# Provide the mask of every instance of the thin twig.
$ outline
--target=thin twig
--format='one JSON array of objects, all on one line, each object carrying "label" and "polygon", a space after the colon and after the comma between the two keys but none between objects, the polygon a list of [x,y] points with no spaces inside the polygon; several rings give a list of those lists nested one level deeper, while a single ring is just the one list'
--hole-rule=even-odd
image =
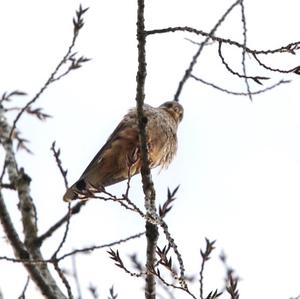
[{"label": "thin twig", "polygon": [[[258,76],[246,76],[244,71],[243,74],[241,74],[233,70],[226,61],[222,53],[222,44],[220,41],[218,48],[218,54],[220,58],[222,63],[230,73],[239,77],[240,78],[244,78],[246,81],[246,78],[248,83],[248,79],[250,79],[261,85],[263,84],[259,81],[261,80],[265,80],[269,79],[268,77]],[[247,91],[247,95],[249,96],[248,89]],[[245,62],[244,63],[245,65]]]},{"label": "thin twig", "polygon": [[57,249],[56,250],[53,254],[52,258],[55,258],[63,246],[66,240],[69,230],[71,215],[72,215],[71,212],[71,203],[68,203],[68,211],[67,216],[68,214],[67,218],[64,234],[62,239]]},{"label": "thin twig", "polygon": [[61,279],[67,290],[68,295],[68,299],[72,299],[74,298],[72,292],[71,287],[68,281],[63,272],[60,268],[57,262],[54,262],[53,265],[56,271]]},{"label": "thin twig", "polygon": [[69,217],[74,215],[80,212],[81,208],[88,202],[86,201],[81,201],[77,203],[69,210],[68,211],[65,216],[64,216],[53,225],[43,234],[36,239],[36,243],[40,246],[47,238],[51,237],[54,232],[61,227],[64,223],[68,221]]},{"label": "thin twig", "polygon": [[14,91],[7,93],[8,92],[4,92],[0,100],[0,105],[3,105],[4,102],[10,102],[12,101],[12,97],[26,96],[27,94],[25,92],[18,90],[14,90]]},{"label": "thin twig", "polygon": [[118,295],[119,294],[115,293],[113,285],[109,290],[109,295],[108,299],[117,299]]},{"label": "thin twig", "polygon": [[125,193],[123,196],[123,198],[128,198],[129,196],[130,184],[132,176],[131,175],[131,171],[133,163],[129,163],[128,168],[127,177],[128,177],[127,181],[127,185]]},{"label": "thin twig", "polygon": [[180,274],[179,281],[183,288],[187,287],[187,284],[185,280],[185,269],[183,260],[178,248],[177,244],[176,244],[174,239],[171,235],[169,231],[168,225],[166,223],[162,218],[161,221],[160,226],[161,226],[163,230],[167,240],[172,248],[177,258],[179,264]]},{"label": "thin twig", "polygon": [[68,171],[63,169],[61,160],[60,159],[60,149],[56,150],[55,146],[56,142],[54,140],[51,147],[51,149],[52,151],[56,161],[56,163],[63,178],[66,190],[68,187],[67,172]]},{"label": "thin twig", "polygon": [[268,70],[274,72],[284,73],[286,74],[291,73],[295,73],[299,75],[299,72],[300,66],[294,67],[290,69],[285,70],[283,69],[273,68],[265,64],[258,58],[257,54],[253,53],[252,52],[252,56],[255,58],[259,65]]},{"label": "thin twig", "polygon": [[200,294],[200,298],[203,299],[204,299],[203,291],[204,285],[203,281],[204,277],[204,268],[206,263],[210,258],[211,252],[216,248],[214,247],[215,241],[209,241],[206,237],[205,242],[206,240],[206,246],[205,251],[200,250],[200,252],[202,259],[199,276]]},{"label": "thin twig", "polygon": [[167,199],[162,206],[160,204],[159,207],[159,215],[162,219],[163,218],[169,213],[172,208],[172,206],[171,204],[175,201],[176,197],[175,196],[180,186],[179,185],[171,192],[169,188],[168,187],[167,194]]},{"label": "thin twig", "polygon": [[116,266],[122,269],[128,274],[133,277],[140,277],[144,276],[145,273],[141,272],[138,273],[130,271],[124,264],[121,258],[118,250],[114,251],[114,250],[110,248],[109,252],[108,250],[107,252],[112,260],[114,261]]},{"label": "thin twig", "polygon": [[91,198],[95,198],[106,201],[111,201],[119,203],[122,206],[127,209],[138,213],[141,217],[145,218],[145,214],[141,211],[141,209],[137,207],[137,205],[132,202],[128,197],[124,197],[127,195],[125,194],[121,197],[123,198],[118,198],[118,197],[109,193],[104,190],[104,191],[101,192],[104,193],[110,197],[97,196],[97,195],[90,196]]},{"label": "thin twig", "polygon": [[106,244],[102,245],[88,247],[81,249],[77,249],[65,254],[58,258],[57,259],[58,262],[66,258],[75,254],[82,253],[88,253],[95,250],[110,247],[121,244],[140,237],[146,233],[144,232],[142,232],[123,239]]},{"label": "thin twig", "polygon": [[246,70],[246,65],[245,61],[246,57],[246,49],[245,49],[247,45],[247,33],[246,18],[245,13],[244,0],[240,0],[241,14],[241,19],[243,27],[243,47],[244,45],[242,52],[242,66],[247,92],[249,96],[250,101],[252,101],[252,97],[249,83]]},{"label": "thin twig", "polygon": [[151,268],[147,270],[150,272],[158,278],[159,278],[162,283],[168,287],[172,287],[172,288],[181,290],[185,292],[191,296],[192,298],[197,299],[197,297],[186,287],[188,286],[180,286],[170,283],[169,283],[160,275],[160,271],[155,269],[156,268]]},{"label": "thin twig", "polygon": [[[49,259],[39,259],[31,260],[29,259],[29,255],[25,250],[21,258],[13,258],[5,256],[0,256],[0,260],[17,263],[21,263],[25,265],[31,265],[42,264],[51,263],[49,264],[57,263],[66,258],[79,253],[87,254],[88,253],[95,250],[100,249],[106,248],[121,244],[126,242],[140,237],[146,233],[142,232],[123,239],[106,244],[88,247],[81,249],[77,249],[63,255],[59,257],[53,257]],[[1,204],[1,195],[0,198],[0,208],[2,207]],[[0,211],[0,218],[1,216],[1,209]]]},{"label": "thin twig", "polygon": [[20,111],[17,115],[14,121],[10,131],[9,138],[11,139],[17,123],[23,114],[32,104],[38,100],[43,93],[49,86],[51,83],[56,82],[55,77],[60,69],[68,60],[71,55],[73,49],[75,45],[80,30],[83,26],[84,25],[82,17],[84,13],[88,10],[88,8],[84,9],[80,5],[79,9],[76,13],[77,17],[77,19],[73,19],[74,28],[73,33],[73,37],[70,45],[66,53],[55,68],[51,75],[50,76],[46,81],[42,87],[31,100],[27,102],[27,103]]},{"label": "thin twig", "polygon": [[[190,62],[189,66],[186,70],[183,77],[179,83],[177,90],[175,94],[174,99],[175,101],[179,101],[179,97],[183,88],[184,85],[189,78],[191,73],[192,73],[193,69],[197,62],[198,58],[202,52],[203,49],[205,45],[209,40],[215,33],[218,28],[223,22],[232,10],[239,2],[241,0],[237,0],[236,2],[231,5],[221,17],[215,25],[207,36],[203,43],[202,43]],[[148,33],[149,35],[149,30]]]},{"label": "thin twig", "polygon": [[[227,89],[220,87],[213,83],[207,81],[201,78],[197,77],[192,74],[190,76],[197,81],[198,81],[206,85],[213,87],[213,88],[225,93],[238,96],[248,96],[248,93],[242,92],[237,92],[231,91]],[[256,91],[251,91],[252,95],[255,95],[260,94],[275,88],[282,84],[286,84],[292,82],[289,80],[283,80],[283,79],[270,86],[260,90]]]},{"label": "thin twig", "polygon": [[[62,163],[60,159],[60,149],[56,150],[55,145],[55,140],[52,144],[51,149],[55,158],[56,162],[57,165],[64,180],[64,183],[67,190],[68,188],[68,183],[66,175],[67,175],[67,171],[64,170],[62,166]],[[72,214],[71,207],[71,203],[68,203],[68,211],[66,221],[66,225],[63,237],[58,247],[55,252],[54,251],[53,257],[56,257],[58,253],[61,249],[66,240],[69,230],[70,222]]]},{"label": "thin twig", "polygon": [[25,299],[25,294],[28,287],[30,281],[30,277],[28,276],[25,284],[21,294],[18,298],[19,299]]},{"label": "thin twig", "polygon": [[[202,30],[199,30],[191,27],[185,26],[178,26],[174,27],[170,27],[166,28],[149,30],[145,32],[146,36],[150,35],[166,33],[184,32],[188,32],[207,37],[212,40],[217,42],[221,42],[226,44],[235,46],[239,48],[244,49],[245,48],[247,53],[253,54],[263,54],[265,55],[279,53],[286,53],[295,54],[296,51],[300,49],[300,41],[290,43],[287,45],[283,46],[279,48],[264,50],[258,50],[249,48],[238,42],[230,39],[227,39],[213,35]],[[236,6],[239,3],[235,3]]]}]

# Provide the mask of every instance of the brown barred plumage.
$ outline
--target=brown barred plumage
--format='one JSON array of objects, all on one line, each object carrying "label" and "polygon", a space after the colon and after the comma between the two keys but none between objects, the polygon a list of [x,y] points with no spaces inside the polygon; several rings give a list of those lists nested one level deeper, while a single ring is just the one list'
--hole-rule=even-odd
[{"label": "brown barred plumage", "polygon": [[[130,176],[140,173],[141,163],[139,149],[138,122],[136,108],[132,108],[124,117],[117,127],[83,173],[77,182],[72,185],[66,192],[63,198],[66,202],[78,198],[86,198],[92,193],[98,191],[105,187],[122,181],[128,178],[130,167]],[[173,101],[169,101],[156,108],[149,105],[144,104],[144,113],[148,120],[146,128],[149,154],[150,169],[158,166],[167,167],[174,157],[177,149],[177,128],[183,116],[183,107],[177,102]]]}]

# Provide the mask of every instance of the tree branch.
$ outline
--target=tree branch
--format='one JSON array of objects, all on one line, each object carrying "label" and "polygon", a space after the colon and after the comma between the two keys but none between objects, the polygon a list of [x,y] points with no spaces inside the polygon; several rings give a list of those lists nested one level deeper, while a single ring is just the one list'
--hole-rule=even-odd
[{"label": "tree branch", "polygon": [[[84,57],[81,57],[77,59],[74,57],[76,53],[72,53],[74,47],[80,31],[84,24],[83,19],[83,14],[89,9],[87,8],[83,9],[80,4],[78,11],[76,11],[76,18],[73,19],[73,35],[71,43],[66,53],[60,61],[50,76],[46,81],[42,87],[31,100],[27,102],[27,103],[20,111],[17,115],[13,123],[9,136],[11,138],[16,127],[17,123],[23,114],[32,104],[36,102],[48,87],[53,83],[57,81],[69,73],[69,71],[79,68],[83,62],[88,62],[86,61],[90,60]],[[71,65],[68,72],[61,75],[57,77],[57,75],[63,65],[67,63],[69,60],[71,63]]]},{"label": "tree branch", "polygon": [[252,49],[236,41],[216,36],[202,30],[197,29],[187,26],[178,26],[174,27],[170,27],[158,29],[149,30],[145,31],[146,36],[150,35],[166,33],[184,32],[188,32],[207,37],[213,41],[220,42],[230,45],[235,46],[242,49],[245,49],[247,53],[259,55],[261,54],[264,55],[279,53],[286,53],[295,54],[300,48],[300,41],[290,43],[286,45],[279,48],[263,50],[262,49],[258,50]]},{"label": "tree branch", "polygon": [[[238,92],[229,90],[225,88],[223,88],[213,83],[207,81],[201,78],[197,77],[192,74],[191,73],[190,77],[197,81],[216,89],[220,91],[231,95],[240,96],[248,96],[250,95],[246,92]],[[267,87],[266,88],[255,91],[251,91],[251,94],[254,95],[260,94],[268,91],[277,87],[282,84],[286,84],[292,82],[289,80],[284,80],[282,79],[274,84]]]},{"label": "tree branch", "polygon": [[[31,198],[29,185],[30,179],[25,173],[23,169],[18,170],[18,166],[16,161],[10,136],[11,128],[7,122],[4,112],[3,107],[0,107],[0,126],[2,133],[2,144],[6,153],[6,162],[10,183],[15,185],[19,199],[19,209],[20,209],[25,239],[24,243],[21,241],[12,223],[3,198],[0,192],[0,212],[1,222],[8,238],[15,252],[16,257],[23,259],[43,260],[43,257],[39,249],[35,242],[37,235],[37,228],[35,207]],[[60,299],[66,299],[65,296],[57,285],[45,263],[35,264],[30,264],[24,263],[24,265],[33,280],[41,291],[47,298]]]},{"label": "tree branch", "polygon": [[41,236],[37,237],[36,242],[39,246],[48,238],[51,237],[54,232],[58,229],[65,223],[68,221],[69,215],[71,215],[71,216],[80,212],[82,206],[83,206],[88,202],[86,201],[81,201],[77,203],[70,209],[70,212],[68,211],[65,216],[64,216],[59,220],[52,226],[43,234]]},{"label": "tree branch", "polygon": [[179,101],[179,97],[181,93],[183,87],[186,82],[189,78],[197,61],[198,58],[202,52],[203,49],[205,45],[209,40],[215,33],[218,28],[236,5],[241,1],[239,0],[238,0],[230,6],[217,22],[210,32],[207,36],[203,43],[202,42],[199,48],[193,57],[188,68],[185,72],[183,77],[181,81],[180,81],[176,92],[174,98],[175,101]]},{"label": "tree branch", "polygon": [[[144,114],[143,108],[145,96],[144,92],[146,75],[146,39],[144,19],[144,0],[138,0],[137,23],[138,58],[137,84],[136,93],[136,97],[138,120],[140,146],[142,165],[141,170],[143,189],[145,196],[145,205],[147,214],[151,215],[156,213],[155,200],[155,192],[148,160],[148,154],[146,130],[147,120]],[[147,255],[146,268],[150,267],[155,264],[156,258],[155,254],[158,235],[158,228],[156,224],[153,224],[147,221],[146,224],[147,250]],[[155,282],[155,276],[150,272],[146,274],[145,299],[153,299],[156,297]]]}]

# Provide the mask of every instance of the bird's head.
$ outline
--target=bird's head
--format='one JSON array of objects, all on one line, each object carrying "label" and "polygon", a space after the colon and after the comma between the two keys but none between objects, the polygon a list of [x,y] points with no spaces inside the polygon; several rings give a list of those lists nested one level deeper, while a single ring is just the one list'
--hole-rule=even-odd
[{"label": "bird's head", "polygon": [[168,112],[175,120],[178,123],[182,120],[184,112],[183,106],[176,101],[169,101],[164,103],[159,107],[161,108]]}]

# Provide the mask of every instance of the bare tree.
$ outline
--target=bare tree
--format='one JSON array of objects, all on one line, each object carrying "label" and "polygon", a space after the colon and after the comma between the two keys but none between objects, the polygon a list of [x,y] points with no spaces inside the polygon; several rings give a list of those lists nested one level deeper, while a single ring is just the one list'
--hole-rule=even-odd
[{"label": "bare tree", "polygon": [[[190,290],[193,279],[186,274],[183,259],[179,249],[181,245],[173,238],[172,229],[168,227],[165,217],[170,211],[174,202],[178,189],[169,190],[165,203],[157,208],[155,190],[149,165],[147,138],[146,133],[147,119],[144,113],[145,87],[147,70],[146,55],[147,50],[146,41],[160,34],[183,32],[188,32],[204,38],[202,42],[190,41],[199,47],[191,59],[184,72],[174,96],[174,101],[179,101],[183,89],[187,81],[192,79],[228,94],[249,97],[250,101],[256,95],[290,82],[288,79],[282,79],[270,85],[265,85],[269,77],[258,75],[248,75],[246,55],[250,55],[261,68],[272,73],[281,73],[286,76],[291,73],[300,74],[300,66],[284,69],[264,63],[262,58],[275,54],[296,54],[300,47],[300,42],[293,42],[275,49],[262,50],[249,48],[247,44],[247,26],[244,0],[237,0],[223,13],[209,32],[185,26],[154,29],[145,28],[145,0],[137,0],[137,24],[138,66],[136,80],[136,107],[138,115],[139,136],[142,161],[141,175],[144,194],[145,210],[140,209],[129,196],[130,176],[127,183],[127,190],[121,197],[105,191],[93,194],[89,197],[119,204],[123,208],[141,217],[145,222],[145,230],[109,243],[76,249],[69,252],[63,251],[63,246],[68,236],[71,218],[83,209],[88,202],[80,201],[74,204],[69,204],[65,216],[55,222],[42,234],[38,234],[38,212],[30,188],[31,179],[25,170],[17,163],[18,148],[31,152],[23,135],[23,130],[19,126],[19,121],[26,113],[46,121],[50,116],[41,109],[33,107],[49,87],[83,65],[91,59],[78,55],[74,50],[79,35],[84,25],[84,17],[88,9],[80,6],[73,20],[73,37],[65,54],[42,87],[23,107],[14,106],[18,98],[27,96],[25,92],[17,90],[4,93],[1,99],[0,113],[1,145],[5,153],[1,175],[0,206],[0,219],[7,238],[14,251],[14,257],[0,256],[2,262],[20,263],[26,268],[29,277],[19,298],[25,298],[28,283],[33,282],[46,298],[82,298],[80,281],[75,256],[80,253],[89,253],[105,248],[109,256],[119,268],[135,278],[145,279],[145,298],[152,299],[158,297],[157,284],[169,298],[175,298],[172,291],[179,290],[193,298],[210,299],[221,297],[225,292],[233,299],[239,298],[238,285],[239,279],[234,270],[228,266],[226,256],[221,254],[220,259],[226,270],[226,277],[224,285],[208,292],[204,289],[205,267],[215,247],[215,241],[206,240],[205,249],[200,251],[202,261],[199,272],[199,295]],[[233,91],[196,76],[193,72],[204,48],[212,44],[217,46],[216,57],[220,59],[226,70],[245,84],[246,92]],[[240,10],[243,38],[242,42],[224,38],[217,35],[217,31],[235,8]],[[133,254],[128,258],[134,266],[128,266],[120,250],[113,247],[141,237],[146,234],[146,261],[141,262],[138,255]],[[18,232],[15,221],[8,210],[5,195],[6,188],[17,194],[19,211],[22,223],[23,235]],[[50,257],[46,258],[41,248],[45,241],[53,237],[54,232],[63,227],[64,234],[56,249]],[[228,46],[238,48],[241,52],[242,72],[234,70],[223,51]],[[51,149],[66,188],[68,188],[67,172],[61,158],[61,151],[53,141]],[[62,269],[61,262],[70,258],[73,262],[73,270],[71,274]],[[165,247],[159,247],[157,242],[160,230],[165,239]],[[99,298],[97,288],[90,284],[89,289],[93,298]],[[113,287],[109,291],[109,298],[118,298],[117,294]],[[7,114],[12,112],[17,113],[11,122]],[[253,90],[252,82],[263,88]],[[72,287],[69,280],[74,281],[76,288]]]}]

